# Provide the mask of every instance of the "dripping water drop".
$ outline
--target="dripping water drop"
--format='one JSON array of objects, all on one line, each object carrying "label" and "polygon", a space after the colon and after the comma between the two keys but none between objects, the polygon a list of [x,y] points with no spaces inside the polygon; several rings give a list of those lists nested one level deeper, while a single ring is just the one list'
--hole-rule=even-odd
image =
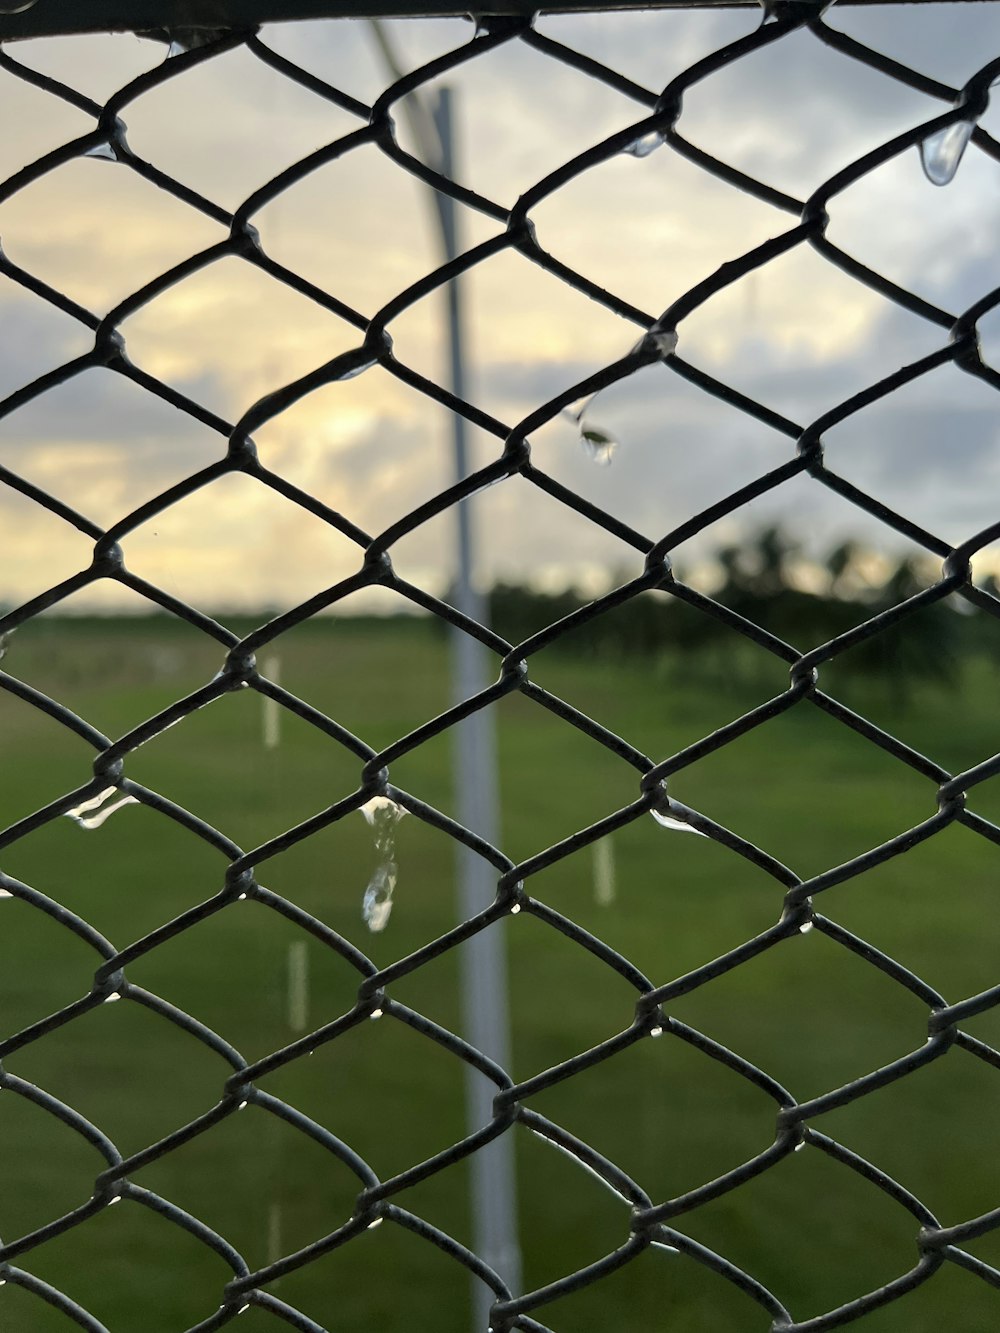
[{"label": "dripping water drop", "polygon": [[927,179],[936,186],[945,186],[953,180],[975,127],[975,122],[961,119],[923,140],[919,146],[922,166]]},{"label": "dripping water drop", "polygon": [[370,1231],[378,1227],[382,1224],[384,1220],[382,1217],[378,1217],[368,1224],[366,1229]]},{"label": "dripping water drop", "polygon": [[798,928],[800,934],[804,935],[810,933],[814,927],[814,923],[811,921],[807,921]]},{"label": "dripping water drop", "polygon": [[807,1141],[803,1140],[795,1145],[794,1152],[798,1153],[805,1149]]},{"label": "dripping water drop", "polygon": [[374,1021],[381,1018],[383,1015],[383,1009],[379,1008],[372,1011],[370,1015],[370,1020]]},{"label": "dripping water drop", "polygon": [[395,860],[396,826],[407,812],[388,796],[375,796],[359,808],[374,833],[375,849],[379,859],[364,893],[362,907],[363,919],[373,933],[381,932],[387,924],[392,910],[393,895],[397,880],[398,870]]},{"label": "dripping water drop", "polygon": [[520,913],[522,909],[520,904],[515,903],[510,910],[510,915],[516,915]]},{"label": "dripping water drop", "polygon": [[592,461],[599,466],[608,466],[612,462],[613,456],[620,443],[615,436],[602,428],[581,421],[579,424],[581,445]]},{"label": "dripping water drop", "polygon": [[649,1036],[652,1038],[657,1038],[663,1035],[663,1026],[657,1025],[649,1029]]},{"label": "dripping water drop", "polygon": [[383,862],[376,867],[365,891],[363,902],[363,917],[371,932],[380,933],[387,925],[392,909],[392,897],[397,878],[397,868],[394,862]]},{"label": "dripping water drop", "polygon": [[103,1004],[111,1003],[119,1001],[122,997],[120,993],[114,992],[105,997]]},{"label": "dripping water drop", "polygon": [[240,1111],[244,1110],[248,1105],[248,1101],[243,1099],[238,1105],[237,1110]]}]

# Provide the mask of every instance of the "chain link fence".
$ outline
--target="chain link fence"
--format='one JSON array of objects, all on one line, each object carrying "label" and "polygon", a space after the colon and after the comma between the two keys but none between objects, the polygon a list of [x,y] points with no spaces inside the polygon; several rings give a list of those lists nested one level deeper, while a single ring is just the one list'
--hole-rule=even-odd
[{"label": "chain link fence", "polygon": [[[1000,1003],[1000,986],[948,1003],[930,983],[825,913],[837,889],[959,824],[989,845],[1000,843],[1000,827],[972,808],[977,786],[1000,772],[1000,757],[952,773],[822,689],[823,669],[842,655],[951,597],[995,618],[1000,600],[972,580],[971,559],[1000,537],[1000,521],[956,547],[836,473],[824,458],[825,433],[946,363],[996,389],[1000,375],[981,355],[977,326],[1000,301],[999,288],[963,310],[945,310],[873,270],[828,239],[830,210],[847,189],[929,140],[930,170],[949,176],[964,148],[1000,161],[1000,146],[978,123],[1000,61],[992,58],[961,90],[930,79],[829,26],[814,3],[775,3],[761,27],[704,57],[659,92],[536,30],[529,17],[484,18],[468,41],[395,82],[370,106],[287,59],[256,30],[164,31],[171,56],[101,104],[25,61],[11,42],[0,53],[2,72],[88,115],[94,127],[21,169],[0,186],[0,205],[74,158],[103,155],[229,231],[227,238],[185,259],[103,313],[88,309],[3,252],[0,262],[7,288],[22,288],[93,333],[93,349],[11,393],[0,406],[3,420],[92,368],[105,368],[218,434],[225,452],[109,527],[99,526],[56,495],[3,466],[0,481],[94,543],[92,564],[2,616],[5,636],[102,580],[111,580],[202,635],[218,654],[218,675],[116,739],[15,674],[0,673],[0,686],[94,748],[93,779],[5,829],[0,843],[5,850],[68,813],[96,821],[122,798],[149,807],[222,855],[229,866],[219,892],[121,949],[44,891],[5,873],[1,888],[92,948],[97,964],[90,993],[0,1041],[0,1089],[61,1123],[104,1158],[88,1199],[1,1247],[0,1277],[94,1333],[106,1327],[72,1297],[32,1274],[32,1253],[120,1203],[152,1210],[209,1249],[232,1270],[215,1310],[193,1327],[220,1329],[252,1307],[281,1324],[318,1333],[321,1325],[274,1292],[275,1282],[362,1238],[380,1222],[405,1230],[491,1290],[491,1330],[547,1330],[547,1307],[660,1249],[756,1302],[762,1327],[799,1333],[849,1325],[886,1306],[909,1328],[907,1295],[955,1266],[991,1288],[1000,1287],[1000,1271],[968,1247],[1000,1226],[1000,1208],[947,1226],[901,1181],[825,1132],[827,1116],[962,1050],[993,1073],[1000,1053],[964,1027]],[[672,550],[795,477],[825,489],[934,558],[941,572],[931,586],[805,652],[675,575]],[[815,421],[792,421],[684,358],[684,321],[724,289],[799,247],[810,248],[857,283],[922,320],[938,339],[933,351],[844,399]],[[794,709],[817,709],[926,784],[927,817],[859,855],[803,880],[762,847],[669,793],[684,771]],[[584,400],[656,364],[787,441],[782,461],[669,531],[641,532],[553,477],[532,455],[532,434]],[[533,680],[533,659],[553,643],[655,589],[788,667],[788,687],[674,754],[650,756]],[[508,250],[635,327],[633,350],[512,422],[499,420],[409,365],[393,350],[392,323],[418,302]],[[658,147],[789,218],[789,226],[701,279],[663,311],[636,308],[540,245],[531,212],[578,176],[622,153],[643,156]],[[941,101],[941,113],[872,148],[802,199],[783,193],[690,142],[683,132],[687,91],[764,48],[804,31],[850,62]],[[631,960],[533,894],[536,875],[650,815],[703,835],[768,877],[778,891],[774,925],[678,978],[647,977]],[[679,1000],[814,931],[926,1007],[927,1037],[905,1055],[807,1100],[798,1100],[765,1069],[672,1014]],[[519,478],[644,560],[644,572],[516,645],[394,570],[393,545],[484,488]],[[260,462],[253,435],[309,394],[377,367],[494,440],[494,458],[374,536]],[[393,766],[475,713],[518,693],[634,771],[633,801],[517,863],[412,791],[392,785]],[[393,117],[403,98],[505,44],[516,44],[632,99],[634,123],[560,165],[508,208],[444,175],[400,146]],[[394,986],[514,915],[530,918],[589,954],[635,990],[635,1005],[619,1033],[519,1082],[451,1030],[393,996]],[[528,1105],[530,1099],[655,1039],[684,1046],[771,1102],[775,1135],[765,1150],[675,1198],[656,1197],[600,1151]],[[239,474],[279,494],[354,543],[357,572],[243,636],[129,570],[120,545],[129,533],[227,474]],[[378,310],[362,312],[269,255],[254,225],[254,216],[322,165],[366,147],[491,222],[497,233],[406,287]],[[386,589],[480,643],[493,660],[496,683],[377,749],[264,673],[258,656],[305,622],[372,587]],[[362,932],[351,940],[260,881],[268,861],[365,809],[401,810],[487,861],[496,875],[496,898],[487,909],[383,968],[366,956]],[[689,1235],[685,1220],[714,1199],[741,1210],[741,1191],[802,1149],[820,1155],[897,1210],[913,1230],[913,1265],[835,1309],[792,1313],[758,1277]],[[354,327],[357,345],[256,401],[238,421],[228,421],[131,357],[121,330],[124,321],[183,279],[225,260],[250,266]],[[239,690],[251,690],[293,714],[357,765],[353,794],[249,851],[207,821],[128,775],[133,752],[194,712]],[[618,1247],[533,1290],[515,1291],[464,1244],[398,1200],[406,1190],[452,1168],[519,1124],[542,1136],[611,1190],[622,1209]],[[230,212],[132,151],[124,117],[159,86],[238,48],[354,119],[357,126],[281,173]],[[257,1084],[371,1022],[403,1024],[460,1066],[471,1066],[494,1086],[493,1119],[479,1131],[383,1180],[338,1132],[337,1116],[322,1125]],[[129,968],[212,917],[228,918],[248,898],[272,911],[354,971],[355,1005],[252,1063],[198,1018],[129,980]],[[250,1105],[312,1139],[356,1180],[356,1201],[346,1222],[255,1269],[223,1234],[133,1178]],[[143,1007],[227,1066],[215,1107],[128,1156],[77,1110],[15,1073],[18,1056],[115,999]],[[578,411],[585,442],[600,452],[610,439]]]}]

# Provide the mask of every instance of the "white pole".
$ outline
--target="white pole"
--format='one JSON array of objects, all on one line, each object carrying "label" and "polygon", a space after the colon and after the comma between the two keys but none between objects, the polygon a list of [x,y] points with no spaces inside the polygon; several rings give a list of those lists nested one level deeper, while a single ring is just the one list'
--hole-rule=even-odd
[{"label": "white pole", "polygon": [[[516,1188],[512,1136],[508,1132],[476,1152],[471,1159],[474,1247],[479,1256],[500,1274],[516,1295],[520,1290],[520,1251],[517,1236]],[[493,926],[473,937],[460,950],[464,1038],[506,1069],[510,1063],[509,1019],[503,930]],[[453,729],[457,820],[494,846],[499,842],[497,763],[494,717],[489,710],[480,710]],[[457,610],[482,624],[488,616],[485,600],[473,582],[474,557],[470,500],[457,504],[458,568],[453,596]],[[485,909],[495,899],[496,870],[465,846],[457,847],[460,915],[465,919]],[[483,648],[465,632],[452,631],[453,701],[461,702],[490,684]],[[459,399],[465,396],[461,303],[457,280],[447,286],[451,390]],[[470,1133],[489,1123],[495,1086],[473,1069],[467,1068],[467,1122]],[[451,179],[454,174],[454,148],[450,89],[442,88],[433,114],[441,145],[441,171]],[[437,195],[446,258],[451,261],[459,252],[454,202],[449,195]],[[469,472],[465,420],[459,413],[452,413],[455,479],[463,480]],[[479,1280],[473,1279],[474,1333],[486,1333],[492,1294]]]}]

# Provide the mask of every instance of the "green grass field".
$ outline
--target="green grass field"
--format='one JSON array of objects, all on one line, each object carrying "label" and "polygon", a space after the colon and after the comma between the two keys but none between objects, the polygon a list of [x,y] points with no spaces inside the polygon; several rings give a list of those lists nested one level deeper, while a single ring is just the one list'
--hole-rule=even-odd
[{"label": "green grass field", "polygon": [[[675,777],[672,793],[762,846],[804,876],[841,862],[933,813],[934,787],[806,703]],[[815,932],[794,938],[678,1002],[671,1013],[764,1067],[802,1101],[923,1045],[927,1009],[880,973]],[[906,1271],[916,1260],[914,1220],[871,1186],[811,1147],[677,1225],[764,1281],[800,1320],[848,1300]],[[774,1137],[774,1103],[723,1067],[671,1037],[640,1044],[529,1102],[609,1155],[659,1201],[696,1186],[762,1150]],[[614,836],[617,901],[595,902],[592,850],[584,849],[528,881],[527,890],[611,943],[661,985],[774,923],[782,893],[771,879],[714,842],[664,830],[646,816]],[[355,790],[360,765],[305,724],[287,717],[278,750],[262,749],[260,697],[243,690],[193,715],[128,758],[126,773],[199,814],[246,848],[256,845]],[[316,1146],[253,1105],[133,1177],[217,1228],[256,1266],[330,1231],[349,1217],[357,1181]],[[228,1070],[220,1059],[139,1004],[105,1005],[9,1057],[4,1068],[72,1104],[129,1155],[213,1106]],[[952,1001],[998,982],[998,850],[957,825],[906,855],[827,893],[817,907],[918,972]],[[463,1136],[463,1068],[447,1053],[390,1018],[361,1028],[260,1082],[348,1141],[384,1178]],[[1000,1205],[996,1072],[957,1049],[924,1070],[815,1124],[896,1176],[949,1225]],[[2,869],[78,912],[120,948],[221,888],[225,863],[218,853],[154,811],[130,806],[90,833],[61,818],[3,852]],[[74,1297],[115,1333],[180,1333],[216,1308],[227,1267],[199,1243],[139,1205],[126,1201],[17,1261]],[[221,663],[214,646],[183,625],[46,621],[18,633],[3,664],[115,737],[212,676]],[[399,826],[396,906],[384,934],[370,935],[361,918],[361,896],[376,859],[369,827],[354,815],[262,866],[259,880],[320,917],[384,965],[442,933],[455,921],[453,847],[444,835],[410,817]],[[446,642],[426,624],[324,622],[294,630],[280,642],[282,683],[379,747],[447,706]],[[233,905],[128,967],[128,977],[200,1018],[252,1060],[287,1042],[287,946],[301,935],[252,901]],[[331,1330],[469,1331],[467,1274],[418,1238],[388,1224],[278,1282],[276,1293]],[[505,852],[521,860],[634,799],[639,785],[628,765],[520,696],[498,706]],[[661,759],[784,687],[783,668],[766,662],[726,687],[644,661],[625,667],[546,652],[533,664],[533,678]],[[626,1028],[635,993],[598,960],[525,913],[508,922],[514,1077],[526,1078]],[[652,1250],[618,1273],[537,1313],[559,1333],[660,1329],[685,1333],[765,1333],[769,1317],[737,1290],[688,1259]],[[562,1155],[519,1128],[517,1148],[525,1284],[531,1290],[592,1261],[627,1239],[628,1208]],[[101,1159],[74,1132],[8,1092],[0,1098],[0,1234],[7,1241],[86,1201]],[[845,682],[842,696],[955,772],[999,750],[996,673],[985,663],[970,663],[960,692],[918,691],[904,712],[884,692]],[[16,899],[2,901],[0,947],[5,1035],[86,994],[98,959],[70,933]],[[1,694],[3,825],[89,780],[90,747],[36,710]],[[978,1333],[1000,1327],[1000,1292],[950,1266],[909,1297],[861,1321],[866,1333]],[[459,1165],[406,1192],[397,1201],[469,1243],[466,1169]],[[451,1028],[459,1027],[456,958],[448,955],[393,986],[391,994]],[[392,768],[393,783],[451,812],[450,740],[437,738]],[[318,1026],[352,1007],[357,977],[343,962],[310,941],[310,1025]],[[0,1291],[3,1333],[56,1333],[71,1326],[63,1315],[9,1283]],[[977,789],[971,806],[997,819],[1000,780]],[[244,1333],[266,1333],[280,1324],[253,1309],[238,1324]],[[990,1041],[1000,1036],[996,1015],[974,1020],[968,1030]],[[968,1247],[995,1264],[1000,1252],[996,1236]]]}]

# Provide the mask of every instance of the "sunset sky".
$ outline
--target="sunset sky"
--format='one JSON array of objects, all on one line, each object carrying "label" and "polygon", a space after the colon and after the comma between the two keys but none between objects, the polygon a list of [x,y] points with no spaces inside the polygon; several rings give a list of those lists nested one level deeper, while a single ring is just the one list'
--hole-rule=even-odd
[{"label": "sunset sky", "polygon": [[[678,354],[800,423],[941,344],[947,336],[799,248],[715,297],[681,324]],[[637,307],[656,313],[717,267],[795,222],[663,149],[641,159],[621,154],[572,181],[532,212],[541,245]],[[680,127],[687,139],[800,199],[861,153],[947,108],[831,51],[805,31],[732,65],[688,94]],[[621,440],[610,467],[594,466],[566,418],[532,434],[533,458],[556,478],[653,537],[792,455],[792,442],[653,365],[600,396],[591,418]],[[132,361],[231,421],[265,393],[361,342],[357,329],[233,257],[191,276],[122,324]],[[223,438],[108,370],[91,370],[0,419],[0,463],[105,525],[224,453]],[[124,110],[132,151],[230,210],[285,166],[365,123],[292,83],[241,49],[186,71]],[[2,248],[12,261],[99,314],[169,266],[224,237],[224,228],[111,161],[78,158],[0,204]],[[450,423],[443,409],[378,368],[313,393],[254,434],[264,463],[375,534],[450,482]],[[292,604],[358,568],[358,547],[246,477],[228,476],[151,521],[123,543],[130,569],[205,608]],[[829,433],[829,465],[953,543],[998,518],[1000,423],[994,391],[948,365]],[[254,217],[266,252],[368,316],[440,261],[428,189],[369,145],[315,172]],[[833,201],[830,239],[872,267],[956,314],[999,283],[1000,166],[971,147],[952,184],[938,189],[925,180],[914,148]],[[456,100],[459,179],[506,207],[555,166],[643,117],[636,102],[514,41],[447,75]],[[479,266],[465,283],[471,400],[508,425],[629,350],[636,328],[509,251]],[[632,552],[516,477],[476,500],[482,575],[593,586],[639,566]],[[758,10],[682,11],[546,17],[537,28],[657,91],[696,59],[758,25]],[[1000,50],[1000,14],[993,5],[956,4],[833,10],[830,23],[937,78],[959,86]],[[849,535],[901,552],[903,545],[815,483],[800,477],[676,551],[679,564],[710,584],[712,550],[776,518],[815,555]],[[0,601],[16,604],[90,563],[89,540],[13,491],[0,487]],[[6,395],[93,346],[85,327],[5,278],[0,287],[0,394]],[[127,35],[12,43],[11,55],[101,101],[166,55],[162,44]],[[368,24],[349,20],[265,28],[267,44],[365,102],[389,82]],[[88,115],[0,70],[0,116],[18,129],[0,142],[2,176],[94,126]],[[391,323],[395,354],[420,373],[444,380],[443,301],[436,293]],[[400,543],[394,557],[401,574],[439,592],[449,578],[452,520],[441,517]],[[471,39],[471,23],[457,19],[398,21],[385,25],[406,70]],[[107,584],[66,604],[136,609],[134,597]],[[460,208],[464,246],[498,233],[500,224]],[[1000,315],[982,321],[983,353],[1000,364]],[[474,436],[477,466],[498,454],[498,440]],[[1000,116],[992,107],[981,123],[998,133]],[[401,142],[410,145],[405,117],[396,115]],[[978,567],[1000,568],[994,551]]]}]

